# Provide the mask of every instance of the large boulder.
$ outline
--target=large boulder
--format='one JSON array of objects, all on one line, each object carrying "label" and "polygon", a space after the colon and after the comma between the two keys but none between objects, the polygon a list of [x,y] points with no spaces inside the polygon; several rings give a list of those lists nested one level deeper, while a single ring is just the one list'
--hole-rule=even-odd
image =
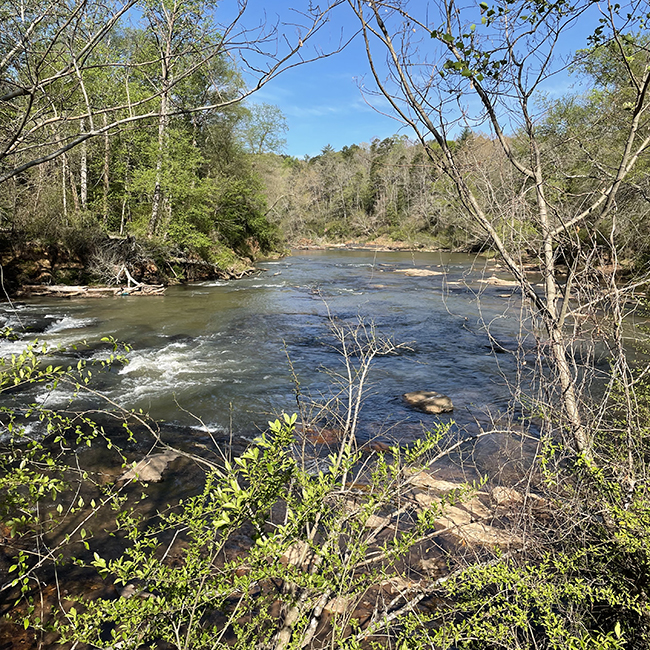
[{"label": "large boulder", "polygon": [[492,500],[496,506],[510,506],[522,504],[524,502],[524,498],[522,494],[513,488],[505,486],[498,486],[493,488],[490,494]]},{"label": "large boulder", "polygon": [[443,479],[438,479],[427,472],[423,471],[418,471],[409,478],[409,483],[418,488],[431,489],[440,494],[447,494],[454,490],[461,490],[464,488],[464,484],[451,482]]},{"label": "large boulder", "polygon": [[418,505],[422,508],[428,508],[438,504],[442,509],[435,519],[435,524],[439,531],[456,544],[463,546],[480,546],[506,548],[513,547],[520,547],[523,543],[522,538],[514,532],[493,526],[486,521],[492,519],[492,512],[476,497],[469,501],[460,503],[459,507],[443,503],[441,498],[418,492],[415,496]]},{"label": "large boulder", "polygon": [[454,526],[450,531],[451,535],[461,544],[471,546],[477,545],[491,547],[498,547],[504,549],[515,547],[521,547],[523,544],[523,539],[518,535],[510,531],[497,528],[480,521]]},{"label": "large boulder", "polygon": [[281,557],[281,561],[285,564],[292,565],[297,567],[304,571],[307,570],[316,557],[316,553],[307,541],[299,540],[289,546]]},{"label": "large boulder", "polygon": [[437,414],[451,412],[454,407],[451,398],[445,395],[432,391],[416,391],[407,393],[403,395],[404,400],[412,407],[429,414]]}]

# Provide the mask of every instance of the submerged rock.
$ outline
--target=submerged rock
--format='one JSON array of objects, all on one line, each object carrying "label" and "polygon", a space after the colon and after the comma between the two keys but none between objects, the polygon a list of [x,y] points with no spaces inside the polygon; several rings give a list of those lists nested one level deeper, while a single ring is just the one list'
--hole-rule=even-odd
[{"label": "submerged rock", "polygon": [[494,286],[512,287],[516,287],[520,286],[520,282],[513,280],[507,280],[493,276],[485,279],[481,279],[477,282]]},{"label": "submerged rock", "polygon": [[435,414],[451,412],[454,407],[451,398],[445,395],[432,391],[415,391],[403,395],[404,400],[411,406],[426,413]]},{"label": "submerged rock", "polygon": [[169,450],[162,453],[152,455],[147,457],[140,461],[133,467],[122,475],[118,481],[137,480],[144,482],[158,482],[162,480],[162,475],[169,463],[181,455],[180,453]]}]

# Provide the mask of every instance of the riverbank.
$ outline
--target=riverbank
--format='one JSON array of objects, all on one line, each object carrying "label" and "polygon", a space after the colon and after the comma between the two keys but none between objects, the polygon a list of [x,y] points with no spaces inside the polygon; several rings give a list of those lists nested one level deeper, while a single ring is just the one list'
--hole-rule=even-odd
[{"label": "riverbank", "polygon": [[[0,240],[0,263],[2,267],[2,286],[4,297],[28,297],[34,295],[112,295],[126,284],[126,271],[132,277],[125,289],[135,283],[150,287],[169,286],[194,282],[241,279],[257,272],[256,262],[277,260],[288,254],[290,250],[276,251],[256,259],[239,255],[232,250],[215,244],[215,249],[204,259],[198,255],[177,250],[161,242],[127,236],[101,235],[85,238],[77,234],[60,241],[23,241],[18,237],[3,236]],[[331,250],[351,250],[379,252],[454,252],[442,246],[428,246],[419,242],[397,241],[383,235],[369,240],[349,240],[344,242],[302,239],[292,243],[291,250],[300,251]]]},{"label": "riverbank", "polygon": [[[394,240],[385,235],[365,240],[353,239],[342,241],[302,238],[290,243],[290,248],[252,257],[242,256],[218,243],[205,260],[196,253],[183,252],[160,241],[104,235],[79,242],[73,239],[59,242],[21,241],[5,235],[0,237],[1,296],[19,298],[41,295],[60,295],[69,297],[115,295],[156,295],[160,287],[200,282],[238,280],[258,273],[260,263],[277,261],[288,255],[313,251],[356,251],[373,253],[467,254],[494,261],[494,270],[509,276],[508,270],[494,260],[496,253],[489,251],[457,249],[415,241]],[[617,282],[629,281],[635,267],[630,261],[620,261],[615,269],[610,265],[594,266],[590,271],[605,284],[615,271]],[[538,260],[523,257],[522,269],[534,283],[541,281]],[[641,286],[633,302],[642,301],[644,292]],[[558,264],[565,275],[569,269]],[[495,278],[494,285],[504,280]]]},{"label": "riverbank", "polygon": [[126,237],[104,236],[91,238],[87,241],[24,241],[6,236],[0,238],[0,259],[3,298],[42,294],[46,289],[38,291],[37,287],[75,287],[89,295],[111,292],[122,287],[130,293],[133,285],[156,287],[203,281],[239,279],[256,272],[252,258],[240,256],[230,249],[217,246],[206,261],[198,255],[175,249],[160,242]]},{"label": "riverbank", "polygon": [[[309,471],[310,462],[332,463],[326,457],[340,449],[340,439],[317,445],[295,433],[295,447],[309,450],[298,459],[284,443],[265,455],[264,444],[248,445],[224,437],[200,436],[194,431],[156,429],[153,441],[145,427],[134,427],[133,439],[99,416],[111,440],[111,450],[99,441],[78,450],[73,459],[91,478],[83,483],[83,505],[69,512],[56,531],[42,535],[49,547],[76,559],[61,570],[48,562],[35,570],[28,594],[36,604],[33,616],[17,589],[7,591],[3,602],[10,615],[0,620],[0,648],[29,648],[77,646],[61,642],[61,631],[69,630],[77,640],[92,632],[97,620],[102,631],[129,625],[127,611],[138,620],[139,601],[149,602],[145,625],[137,627],[146,640],[161,641],[164,620],[175,598],[175,584],[182,584],[183,597],[202,595],[202,617],[188,618],[183,601],[174,609],[175,619],[200,629],[217,621],[220,630],[237,625],[243,616],[254,616],[261,603],[281,604],[277,589],[269,591],[270,577],[277,582],[316,575],[319,581],[314,595],[326,598],[318,615],[320,635],[334,635],[334,624],[354,618],[360,623],[345,635],[367,637],[392,620],[389,616],[417,595],[425,603],[418,611],[432,611],[436,604],[433,595],[453,571],[463,568],[473,552],[490,557],[493,549],[516,552],[523,546],[520,532],[511,525],[512,518],[531,515],[547,517],[544,500],[529,493],[527,508],[522,493],[497,485],[480,491],[460,479],[455,483],[413,464],[403,464],[397,480],[387,485],[363,476],[341,487],[335,468],[318,477]],[[223,456],[236,459],[231,466],[248,468],[257,461],[256,450],[265,464],[255,485],[268,505],[268,528],[278,529],[270,552],[255,541],[256,531],[248,517],[215,525],[215,511],[190,511],[183,503],[200,504],[202,492],[213,500],[245,474],[223,462]],[[319,535],[309,547],[300,529],[276,526],[287,506],[318,508]],[[332,538],[332,513],[345,522],[334,549],[360,548],[353,556],[360,565],[342,581],[336,579],[340,559],[320,540]],[[124,535],[109,505],[120,500],[128,502],[141,537]],[[126,554],[132,542],[139,543],[163,519],[164,557],[144,544],[140,554]],[[7,571],[28,543],[6,537],[0,547],[0,560]],[[200,562],[209,553],[194,532],[207,526],[218,546],[212,562]],[[241,614],[229,597],[243,581],[253,583],[250,602],[241,602]],[[328,490],[324,495],[292,491],[292,476],[311,489],[317,483]],[[360,449],[365,467],[375,467],[382,453],[366,447]],[[154,475],[145,477],[144,465],[163,456],[171,460]],[[386,543],[402,541],[388,560],[383,554]],[[112,559],[129,557],[125,572]],[[142,559],[154,560],[157,570],[140,566]],[[293,473],[278,476],[284,459]],[[85,625],[83,613],[93,612],[92,623]],[[207,478],[210,468],[217,468],[219,477]],[[59,498],[68,507],[69,494]],[[112,450],[118,445],[125,458]],[[282,616],[271,619],[282,626]],[[324,558],[312,567],[312,558]],[[133,464],[136,472],[123,473]]]}]

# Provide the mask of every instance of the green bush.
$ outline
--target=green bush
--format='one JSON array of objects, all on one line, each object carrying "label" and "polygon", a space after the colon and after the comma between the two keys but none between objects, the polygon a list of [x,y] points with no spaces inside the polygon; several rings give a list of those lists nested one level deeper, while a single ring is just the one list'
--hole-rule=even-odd
[{"label": "green bush", "polygon": [[[400,560],[433,529],[433,520],[446,507],[444,502],[419,510],[404,528],[390,523],[397,495],[406,491],[410,467],[417,466],[440,441],[443,431],[428,434],[414,448],[378,454],[362,483],[351,480],[368,462],[348,444],[324,460],[322,469],[310,470],[296,457],[295,416],[270,422],[269,431],[243,454],[206,474],[204,491],[159,516],[160,524],[150,527],[129,514],[119,520],[131,545],[121,557],[107,561],[97,552],[92,563],[102,574],[123,585],[137,584],[140,598],[83,601],[58,625],[63,641],[84,642],[96,647],[120,645],[127,649],[163,641],[177,648],[228,648],[303,647],[313,641],[316,630],[324,628],[333,647],[355,647],[370,627],[378,636],[392,629],[385,619],[385,590],[380,587],[401,576]],[[361,600],[372,598],[377,610],[365,625],[353,616]],[[175,563],[159,561],[170,554],[174,543],[180,546],[182,556]],[[235,540],[247,540],[234,557],[226,552]],[[444,501],[451,502],[463,495],[457,492]],[[473,491],[470,485],[462,493]]]}]

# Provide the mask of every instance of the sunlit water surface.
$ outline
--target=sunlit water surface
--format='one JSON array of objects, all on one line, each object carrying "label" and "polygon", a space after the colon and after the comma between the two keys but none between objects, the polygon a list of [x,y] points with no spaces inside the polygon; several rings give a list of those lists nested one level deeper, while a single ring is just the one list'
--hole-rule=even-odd
[{"label": "sunlit water surface", "polygon": [[[19,340],[0,343],[0,355],[20,351],[34,337],[53,346],[66,346],[68,351],[57,355],[69,363],[93,353],[69,349],[70,344],[87,341],[94,350],[102,337],[111,336],[132,346],[128,365],[97,376],[95,387],[121,406],[147,411],[156,419],[187,426],[199,426],[196,416],[213,431],[249,437],[280,411],[295,411],[296,401],[289,357],[304,393],[330,393],[330,377],[326,370],[342,371],[342,360],[330,331],[330,317],[353,326],[359,317],[374,323],[379,334],[411,349],[375,360],[362,416],[362,434],[409,440],[436,421],[436,417],[411,410],[402,400],[402,394],[414,390],[435,390],[453,398],[455,413],[439,417],[469,427],[507,410],[512,397],[509,384],[517,382],[517,338],[520,333],[519,294],[513,286],[494,286],[481,281],[493,275],[507,278],[492,261],[460,254],[383,252],[338,250],[301,252],[276,262],[262,263],[260,274],[237,281],[204,283],[168,288],[164,296],[91,299],[34,299],[17,304],[15,311],[5,303],[0,314],[6,325],[28,328]],[[53,407],[66,405],[72,395],[64,387],[49,393],[43,386],[28,397]],[[427,269],[441,274],[411,278],[399,270]],[[99,406],[95,397],[85,397],[82,406]],[[491,336],[498,341],[500,354],[494,354]],[[532,349],[535,338],[528,334],[528,349]]]}]

